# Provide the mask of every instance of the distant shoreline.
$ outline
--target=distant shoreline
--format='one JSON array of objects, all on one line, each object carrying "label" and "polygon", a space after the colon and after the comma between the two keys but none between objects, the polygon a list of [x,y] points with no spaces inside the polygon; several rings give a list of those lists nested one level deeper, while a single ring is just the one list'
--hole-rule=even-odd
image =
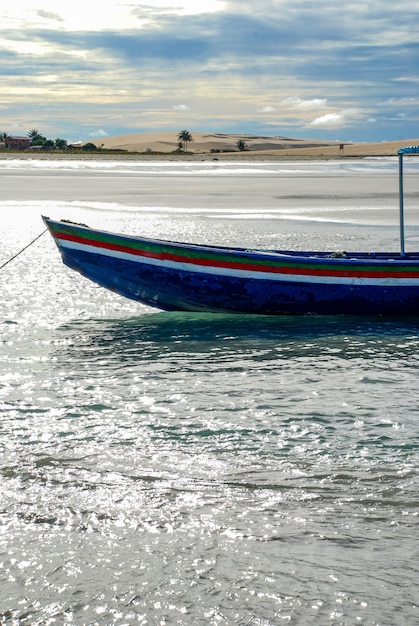
[{"label": "distant shoreline", "polygon": [[276,161],[356,159],[396,156],[399,148],[419,144],[419,139],[413,139],[374,143],[340,143],[309,140],[296,140],[277,137],[272,138],[252,136],[244,136],[249,149],[240,151],[234,149],[236,139],[241,135],[209,134],[199,133],[193,134],[194,142],[189,144],[187,153],[176,152],[175,133],[146,133],[107,138],[93,142],[98,146],[98,150],[91,152],[75,150],[58,152],[54,151],[18,151],[0,150],[0,160],[15,159],[52,160],[92,160],[151,161],[155,160],[186,161],[211,161],[215,160],[230,161]]},{"label": "distant shoreline", "polygon": [[75,153],[62,153],[46,152],[42,153],[12,152],[5,154],[0,153],[0,161],[13,160],[69,160],[104,161],[108,160],[117,161],[156,161],[160,160],[176,162],[195,161],[227,161],[231,160],[244,161],[278,161],[319,160],[352,160],[358,158],[374,157],[383,155],[359,155],[352,156],[344,155],[343,157],[330,155],[307,155],[303,154],[293,155],[270,153],[272,154],[260,154],[256,152],[236,153],[221,153],[217,154],[199,153],[190,153],[182,155],[175,155],[160,153],[150,153],[152,154],[131,152],[123,153],[116,153],[102,152],[101,151],[90,153],[85,152]]},{"label": "distant shoreline", "polygon": [[279,153],[260,153],[256,152],[211,154],[205,153],[190,153],[182,155],[175,155],[160,153],[150,153],[152,154],[130,152],[124,153],[113,153],[99,151],[91,153],[84,152],[76,153],[58,153],[50,152],[38,153],[18,152],[0,153],[0,161],[15,160],[77,161],[75,160],[96,161],[170,161],[174,162],[197,161],[235,161],[239,162],[298,161],[358,160],[368,158],[381,158],[393,156],[397,156],[397,152],[387,153],[376,153],[372,151],[367,153],[339,155],[327,154],[306,154],[302,151],[297,154]]}]

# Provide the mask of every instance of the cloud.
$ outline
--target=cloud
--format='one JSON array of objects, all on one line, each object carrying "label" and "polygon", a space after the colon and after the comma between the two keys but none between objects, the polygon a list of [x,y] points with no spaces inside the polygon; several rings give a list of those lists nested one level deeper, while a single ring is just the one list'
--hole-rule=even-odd
[{"label": "cloud", "polygon": [[399,106],[416,106],[416,108],[419,104],[419,97],[403,97],[401,98],[393,97],[384,102],[384,105]]},{"label": "cloud", "polygon": [[301,100],[298,104],[297,106],[301,109],[310,110],[314,109],[323,108],[327,106],[327,99],[325,98],[314,98],[316,99],[306,100]]},{"label": "cloud", "polygon": [[99,138],[102,137],[107,137],[108,135],[108,134],[105,130],[101,129],[98,129],[100,130],[90,132],[89,135],[89,137]]},{"label": "cloud", "polygon": [[48,20],[59,22],[64,22],[64,18],[58,14],[54,12],[52,12],[45,10],[40,10],[36,11],[36,13],[39,17]]},{"label": "cloud", "polygon": [[345,116],[341,113],[329,113],[312,120],[307,126],[328,128],[333,128],[342,127],[346,121]]},{"label": "cloud", "polygon": [[322,108],[326,108],[328,102],[326,98],[321,98],[303,99],[295,96],[293,97],[289,97],[282,101],[284,105],[291,105],[300,109],[309,110]]},{"label": "cloud", "polygon": [[272,113],[276,111],[276,110],[274,107],[270,106],[266,106],[261,109],[258,109],[257,113]]},{"label": "cloud", "polygon": [[184,112],[189,111],[192,109],[188,106],[183,104],[179,104],[172,107],[174,111],[180,112]]},{"label": "cloud", "polygon": [[351,125],[355,123],[363,123],[365,118],[365,114],[363,110],[355,108],[349,108],[336,112],[330,112],[320,116],[311,121],[306,125],[309,127],[331,129],[343,127]]},{"label": "cloud", "polygon": [[[25,127],[37,127],[56,136],[89,134],[92,127],[104,128],[108,134],[132,133],[144,128],[171,129],[179,113],[186,112],[197,129],[263,134],[306,135],[307,129],[325,137],[337,127],[346,127],[352,139],[370,140],[377,132],[389,137],[416,135],[419,73],[416,26],[419,21],[418,0],[400,0],[396,3],[380,2],[336,4],[335,0],[298,0],[207,0],[199,4],[194,0],[132,0],[126,4],[111,0],[102,3],[100,12],[93,4],[80,13],[78,6],[49,0],[25,1],[2,0],[2,20],[0,24],[0,74],[2,78],[2,123],[5,131],[16,120]],[[367,117],[376,119],[374,127],[365,124]],[[273,103],[261,107],[260,102]]]},{"label": "cloud", "polygon": [[190,31],[186,35],[170,30],[158,29],[149,32],[121,33],[111,31],[94,34],[85,34],[84,38],[88,48],[94,47],[105,50],[115,57],[124,57],[130,62],[143,64],[148,59],[162,60],[173,63],[178,61],[187,62],[192,66],[211,56],[209,49],[211,45],[207,39],[198,35],[194,36]]}]

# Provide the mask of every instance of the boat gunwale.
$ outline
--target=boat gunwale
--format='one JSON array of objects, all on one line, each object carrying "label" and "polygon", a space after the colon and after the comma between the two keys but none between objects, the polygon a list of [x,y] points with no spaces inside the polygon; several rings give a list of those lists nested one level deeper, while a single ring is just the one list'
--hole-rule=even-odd
[{"label": "boat gunwale", "polygon": [[112,250],[124,250],[136,254],[140,249],[143,257],[149,255],[157,258],[163,255],[163,248],[167,248],[164,257],[170,248],[183,253],[183,258],[187,257],[191,262],[203,260],[197,255],[204,254],[211,263],[211,255],[215,256],[214,261],[221,257],[226,262],[233,262],[246,259],[260,262],[261,267],[266,267],[272,264],[285,264],[291,267],[295,265],[299,267],[316,265],[319,269],[323,265],[329,270],[334,266],[343,270],[346,265],[358,269],[377,271],[380,266],[385,267],[389,271],[396,267],[404,272],[418,271],[419,252],[410,252],[403,255],[396,252],[298,251],[279,250],[235,247],[207,244],[187,243],[163,239],[159,239],[133,235],[127,235],[94,228],[67,220],[53,220],[43,217],[46,224],[53,227],[52,234],[57,242],[67,240],[86,245],[92,245],[99,250],[101,247]]}]

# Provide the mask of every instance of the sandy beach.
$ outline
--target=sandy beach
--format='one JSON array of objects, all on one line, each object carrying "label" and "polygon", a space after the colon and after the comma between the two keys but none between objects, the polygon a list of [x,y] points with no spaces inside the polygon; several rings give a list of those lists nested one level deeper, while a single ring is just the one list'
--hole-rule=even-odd
[{"label": "sandy beach", "polygon": [[[188,156],[201,156],[205,155],[241,158],[321,158],[378,156],[395,155],[400,147],[419,144],[419,139],[413,139],[374,143],[349,143],[334,141],[324,141],[308,139],[299,139],[241,134],[209,133],[195,132],[191,134],[194,141],[188,144]],[[177,132],[162,132],[160,133],[148,133],[117,136],[94,140],[95,145],[104,149],[123,150],[130,152],[150,152],[171,153],[178,148]],[[243,140],[248,148],[244,151],[238,151],[237,146],[238,140]]]},{"label": "sandy beach", "polygon": [[[64,152],[22,152],[0,151],[0,159],[21,157],[49,159],[54,158],[78,158],[97,159],[100,153],[101,158],[136,159],[155,159],[156,157],[166,159],[184,159],[195,160],[212,159],[275,160],[357,158],[388,156],[395,156],[399,148],[419,144],[419,138],[397,140],[389,142],[385,141],[377,143],[342,143],[335,141],[324,141],[308,139],[298,139],[241,134],[191,132],[193,141],[189,143],[187,153],[175,152],[179,149],[178,132],[164,132],[137,133],[90,140],[100,149],[92,153],[82,152],[76,149]],[[244,140],[248,149],[239,152],[237,145],[238,140]],[[89,141],[79,143],[80,147]]]}]

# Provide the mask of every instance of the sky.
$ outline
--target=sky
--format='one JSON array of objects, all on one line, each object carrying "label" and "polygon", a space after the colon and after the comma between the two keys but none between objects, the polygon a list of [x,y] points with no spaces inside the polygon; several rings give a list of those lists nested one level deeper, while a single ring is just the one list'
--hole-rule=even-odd
[{"label": "sky", "polygon": [[75,0],[0,0],[0,131],[23,136],[34,128],[48,138],[75,141],[133,133],[169,131],[214,132],[365,142],[419,138],[419,0],[102,0],[98,2]]}]

